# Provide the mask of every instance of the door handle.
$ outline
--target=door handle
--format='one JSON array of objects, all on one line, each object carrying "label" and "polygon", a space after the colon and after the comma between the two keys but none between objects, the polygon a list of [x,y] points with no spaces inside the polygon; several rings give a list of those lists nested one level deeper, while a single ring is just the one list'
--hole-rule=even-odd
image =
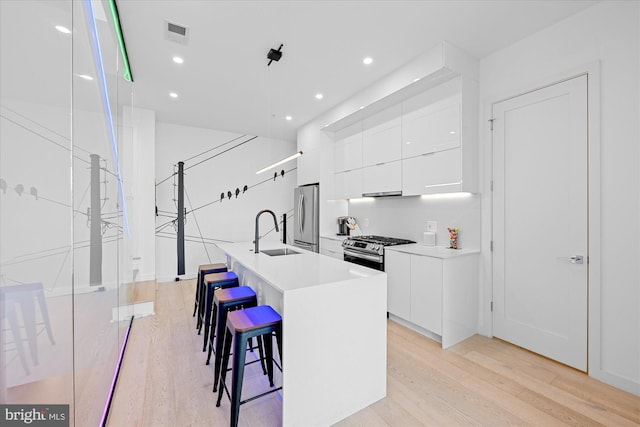
[{"label": "door handle", "polygon": [[567,261],[573,264],[583,264],[584,260],[583,256],[581,255],[574,255],[576,256],[568,257],[558,257],[559,260]]},{"label": "door handle", "polygon": [[302,233],[302,214],[303,216],[302,209],[302,195],[300,195],[298,199],[298,218],[297,216],[298,229],[300,233],[301,235]]},{"label": "door handle", "polygon": [[305,225],[305,203],[304,196],[302,193],[301,198],[301,233],[305,232],[304,231]]}]

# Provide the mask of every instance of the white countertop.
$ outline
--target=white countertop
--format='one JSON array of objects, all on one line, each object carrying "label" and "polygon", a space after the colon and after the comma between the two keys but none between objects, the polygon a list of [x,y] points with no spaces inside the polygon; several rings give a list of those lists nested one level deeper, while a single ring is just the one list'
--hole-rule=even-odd
[{"label": "white countertop", "polygon": [[330,234],[328,235],[321,235],[320,238],[322,238],[334,240],[341,242],[350,236],[346,235],[340,235],[334,234]]},{"label": "white countertop", "polygon": [[408,244],[395,246],[385,247],[385,251],[393,251],[412,254],[416,255],[433,257],[443,259],[447,259],[474,254],[479,254],[480,250],[470,249],[458,249],[456,250],[441,246],[428,246],[415,243],[417,244]]},{"label": "white countertop", "polygon": [[253,250],[254,246],[250,241],[240,243],[218,243],[217,246],[230,256],[268,282],[275,288],[283,292],[333,283],[382,275],[386,273],[375,270],[288,245],[265,242],[260,248],[261,252],[267,249],[288,248],[301,253],[292,255],[278,256],[270,256],[263,253],[255,254]]}]

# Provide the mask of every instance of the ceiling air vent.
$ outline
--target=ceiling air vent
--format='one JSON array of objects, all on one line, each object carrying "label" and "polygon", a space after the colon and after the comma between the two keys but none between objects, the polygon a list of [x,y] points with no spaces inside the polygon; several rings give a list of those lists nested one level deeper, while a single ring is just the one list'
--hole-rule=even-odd
[{"label": "ceiling air vent", "polygon": [[188,40],[189,35],[189,31],[186,27],[173,23],[165,21],[165,39],[186,45]]}]

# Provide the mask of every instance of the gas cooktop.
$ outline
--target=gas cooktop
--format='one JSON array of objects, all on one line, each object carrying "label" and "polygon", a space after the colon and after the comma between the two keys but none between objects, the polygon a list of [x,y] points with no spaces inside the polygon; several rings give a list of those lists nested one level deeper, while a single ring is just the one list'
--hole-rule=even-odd
[{"label": "gas cooktop", "polygon": [[363,236],[350,236],[348,240],[352,240],[362,242],[370,243],[385,246],[390,246],[415,243],[414,241],[403,239],[393,238],[381,236],[373,235],[367,235]]}]

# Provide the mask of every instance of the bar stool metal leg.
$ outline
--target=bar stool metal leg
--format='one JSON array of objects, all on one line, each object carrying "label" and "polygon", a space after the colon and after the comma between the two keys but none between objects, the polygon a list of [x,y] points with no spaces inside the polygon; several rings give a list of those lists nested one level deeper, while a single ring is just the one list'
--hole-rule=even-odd
[{"label": "bar stool metal leg", "polygon": [[204,264],[199,266],[196,287],[196,291],[194,301],[194,306],[193,317],[198,313],[196,328],[200,334],[202,323],[202,318],[204,314],[204,300],[206,292],[205,287],[204,277],[209,274],[229,271],[225,263],[218,263],[214,264]]},{"label": "bar stool metal leg", "polygon": [[235,353],[230,371],[232,376],[231,389],[229,396],[231,402],[230,419],[231,427],[238,425],[240,405],[281,389],[282,387],[272,389],[247,399],[241,400],[246,354],[245,350],[248,339],[252,337],[259,337],[264,340],[265,353],[270,386],[273,387],[273,351],[272,334],[276,332],[279,351],[281,347],[282,317],[269,306],[259,306],[242,310],[229,312],[227,320],[227,329],[224,340],[222,363],[223,368],[219,379],[218,396],[215,406],[219,407],[223,393],[226,389],[226,375],[231,347]]},{"label": "bar stool metal leg", "polygon": [[211,323],[211,317],[214,293],[215,289],[224,289],[239,286],[238,276],[233,272],[222,272],[218,273],[207,274],[204,279],[205,289],[206,287],[206,304],[201,325],[204,324],[203,351],[206,351],[206,347],[209,335],[209,331]]},{"label": "bar stool metal leg", "polygon": [[[242,286],[225,289],[219,289],[214,292],[213,305],[213,312],[209,337],[209,347],[206,364],[210,363],[212,351],[215,353],[214,364],[214,382],[213,391],[217,392],[217,382],[220,374],[222,363],[223,345],[227,321],[227,314],[232,311],[236,310],[249,308],[257,306],[257,300],[255,292],[249,287]],[[256,336],[260,357],[261,366],[265,375],[267,374],[266,368],[264,362],[264,357],[262,341]],[[250,351],[253,352],[253,337],[249,337],[247,344]],[[215,348],[214,345],[214,336],[215,338]]]}]

